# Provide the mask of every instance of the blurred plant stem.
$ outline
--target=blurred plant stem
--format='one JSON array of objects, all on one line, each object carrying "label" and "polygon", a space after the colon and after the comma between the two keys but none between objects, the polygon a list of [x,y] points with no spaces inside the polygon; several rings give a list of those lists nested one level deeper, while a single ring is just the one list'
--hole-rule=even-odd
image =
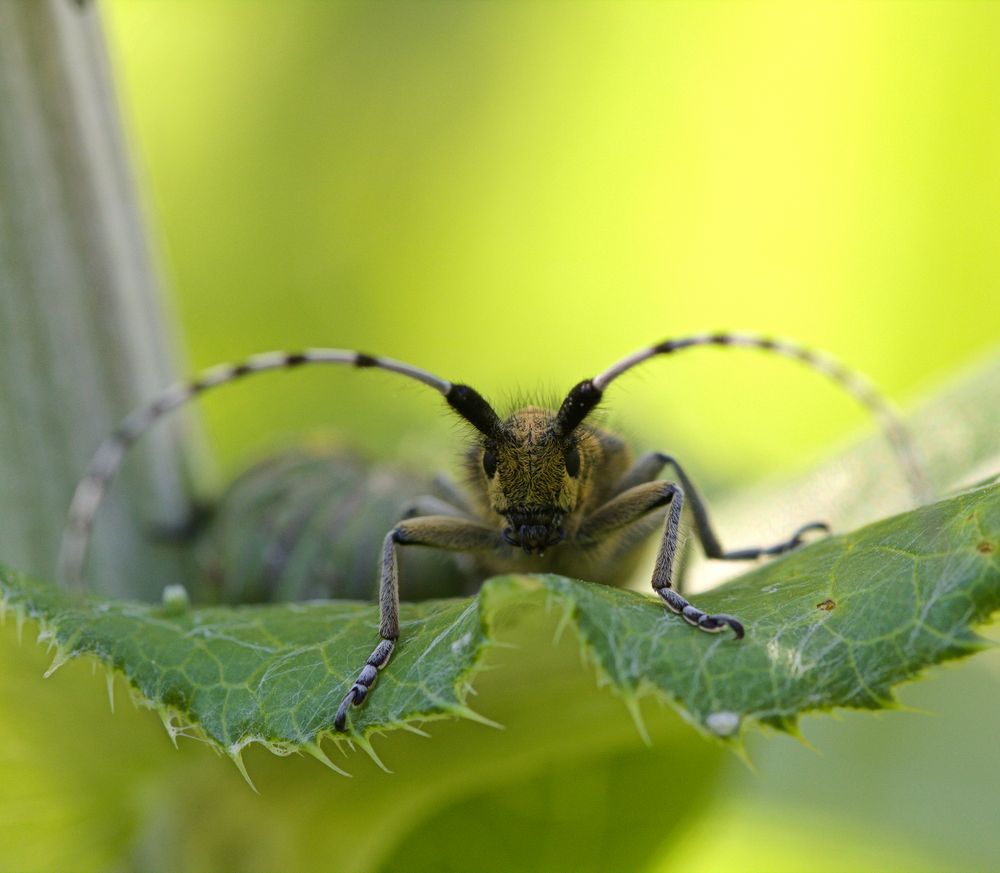
[{"label": "blurred plant stem", "polygon": [[[171,344],[156,275],[129,166],[100,19],[93,4],[0,0],[0,441],[0,552],[9,563],[46,579],[54,579],[59,541],[73,487],[95,447],[124,413],[173,379]],[[176,556],[149,546],[148,525],[176,523],[187,514],[189,486],[193,472],[190,427],[160,428],[128,468],[97,526],[89,579],[99,578],[104,593],[155,597],[166,580],[177,580]]]}]

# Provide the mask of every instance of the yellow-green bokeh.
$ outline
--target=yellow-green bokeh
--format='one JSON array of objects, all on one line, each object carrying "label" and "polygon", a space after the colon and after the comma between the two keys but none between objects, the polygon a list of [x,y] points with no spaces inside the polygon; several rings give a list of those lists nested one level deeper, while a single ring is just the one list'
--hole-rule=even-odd
[{"label": "yellow-green bokeh", "polygon": [[[734,328],[788,335],[834,352],[900,397],[1000,340],[1000,168],[999,5],[976,3],[172,3],[110,3],[107,16],[122,92],[192,365],[202,366],[274,346],[355,346],[405,359],[474,385],[498,400],[540,389],[556,393],[641,345],[677,333]],[[648,367],[608,398],[618,419],[648,442],[693,457],[702,475],[723,480],[750,479],[790,464],[865,422],[848,399],[786,363],[707,350]],[[213,435],[228,460],[285,432],[330,422],[395,455],[404,433],[446,432],[435,401],[391,380],[322,373],[270,380],[206,403]]]}]

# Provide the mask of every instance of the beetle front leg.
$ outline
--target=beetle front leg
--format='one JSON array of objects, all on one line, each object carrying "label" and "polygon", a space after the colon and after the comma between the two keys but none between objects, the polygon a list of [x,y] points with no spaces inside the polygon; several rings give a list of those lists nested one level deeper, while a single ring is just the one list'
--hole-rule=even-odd
[{"label": "beetle front leg", "polygon": [[652,586],[669,608],[690,624],[704,631],[716,633],[729,626],[738,640],[744,636],[743,624],[732,616],[725,614],[708,614],[692,604],[678,592],[671,587],[673,567],[677,549],[684,498],[684,490],[672,483],[652,483],[661,486],[669,505],[663,538],[654,568]]},{"label": "beetle front leg", "polygon": [[672,587],[673,570],[676,558],[684,499],[684,490],[674,483],[657,481],[634,486],[600,507],[586,519],[578,534],[581,539],[596,542],[641,520],[656,510],[667,507],[667,516],[662,540],[653,573],[652,587],[670,609],[690,624],[704,631],[716,633],[730,626],[737,639],[745,636],[741,621],[727,614],[708,614],[692,604]]},{"label": "beetle front leg", "polygon": [[399,636],[399,610],[398,547],[406,545],[423,545],[454,551],[475,551],[492,549],[499,545],[500,537],[496,531],[476,523],[448,516],[428,516],[400,522],[385,538],[382,549],[379,601],[380,612],[379,641],[338,708],[334,721],[335,730],[342,731],[346,730],[347,715],[351,706],[360,706],[366,699],[377,679],[379,671],[385,667],[394,652]]}]

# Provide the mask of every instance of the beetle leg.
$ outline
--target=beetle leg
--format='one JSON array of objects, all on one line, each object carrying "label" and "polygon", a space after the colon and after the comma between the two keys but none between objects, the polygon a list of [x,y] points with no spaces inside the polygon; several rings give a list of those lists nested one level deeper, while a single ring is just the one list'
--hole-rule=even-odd
[{"label": "beetle leg", "polygon": [[427,516],[400,522],[384,539],[382,554],[379,598],[380,616],[379,634],[381,639],[370,655],[338,708],[334,722],[336,730],[345,731],[348,710],[363,703],[376,681],[379,671],[385,667],[394,651],[399,637],[399,589],[397,549],[401,546],[420,545],[461,552],[493,549],[500,544],[499,534],[495,530],[476,523],[448,516]]},{"label": "beetle leg", "polygon": [[684,500],[684,491],[680,486],[669,482],[656,481],[635,486],[604,504],[585,520],[578,533],[579,538],[596,542],[643,519],[656,510],[667,506],[667,516],[663,537],[653,573],[652,586],[670,610],[678,614],[690,624],[708,632],[718,632],[729,626],[739,639],[745,632],[740,621],[727,614],[708,614],[692,604],[671,586],[677,550],[681,516]]},{"label": "beetle leg", "polygon": [[744,637],[744,628],[740,621],[727,614],[707,614],[692,604],[678,592],[671,588],[673,566],[677,548],[679,532],[685,494],[682,488],[672,483],[651,483],[655,486],[661,486],[669,505],[663,538],[654,568],[652,586],[672,611],[680,615],[685,621],[707,632],[719,632],[727,626],[731,627],[737,639]]}]

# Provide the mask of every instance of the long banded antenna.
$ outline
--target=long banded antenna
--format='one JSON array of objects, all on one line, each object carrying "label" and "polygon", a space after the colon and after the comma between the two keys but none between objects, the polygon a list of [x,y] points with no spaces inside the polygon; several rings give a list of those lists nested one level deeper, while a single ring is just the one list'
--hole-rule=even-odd
[{"label": "long banded antenna", "polygon": [[831,356],[808,349],[791,341],[737,333],[716,333],[667,340],[639,351],[617,362],[594,378],[581,382],[570,391],[559,410],[554,427],[557,433],[568,434],[599,404],[608,385],[625,373],[653,357],[670,354],[689,348],[707,345],[752,348],[772,352],[798,361],[829,378],[850,394],[876,418],[898,458],[915,500],[919,504],[929,502],[934,496],[918,452],[907,429],[891,405],[864,376],[847,368]]},{"label": "long banded antenna", "polygon": [[312,364],[334,364],[386,370],[415,380],[438,391],[455,411],[484,434],[493,435],[499,426],[499,418],[485,399],[470,387],[449,382],[426,371],[402,362],[349,350],[315,348],[299,352],[268,352],[251,356],[241,363],[220,365],[205,371],[190,381],[172,385],[151,401],[128,414],[111,435],[100,444],[75,490],[61,544],[59,560],[59,579],[67,586],[78,587],[82,586],[82,573],[95,517],[110,484],[120,467],[128,448],[160,418],[208,390],[222,386],[256,373],[289,369]]}]

